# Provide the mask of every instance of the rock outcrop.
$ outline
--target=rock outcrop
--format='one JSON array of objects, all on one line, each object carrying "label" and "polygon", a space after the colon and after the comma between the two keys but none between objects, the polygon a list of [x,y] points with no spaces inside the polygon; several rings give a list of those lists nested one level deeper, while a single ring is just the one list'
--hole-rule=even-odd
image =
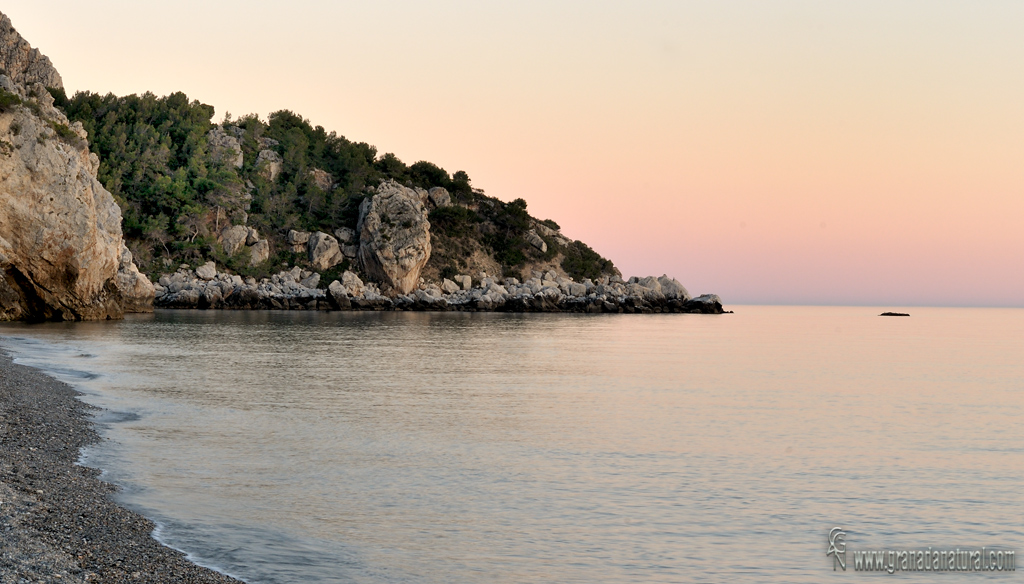
[{"label": "rock outcrop", "polygon": [[[26,319],[91,320],[123,317],[124,312],[151,310],[154,291],[147,278],[136,269],[122,238],[120,210],[113,198],[95,178],[100,160],[88,150],[85,132],[80,123],[70,124],[63,114],[53,107],[53,99],[41,82],[27,87],[14,83],[8,76],[0,76],[0,88],[7,104],[0,113],[0,320]],[[39,66],[24,71],[40,71]]]},{"label": "rock outcrop", "polygon": [[334,183],[333,178],[328,172],[318,168],[314,168],[309,171],[310,180],[321,190],[325,192],[330,191]]},{"label": "rock outcrop", "polygon": [[139,271],[133,260],[133,256],[126,246],[122,243],[121,255],[119,262],[119,268],[114,280],[117,289],[121,297],[121,307],[124,313],[137,313],[152,312],[155,298],[155,288],[148,278]]},{"label": "rock outcrop", "polygon": [[210,131],[207,136],[208,145],[214,160],[238,168],[242,168],[244,161],[240,140],[226,131],[219,125],[215,125]]},{"label": "rock outcrop", "polygon": [[61,77],[47,57],[31,47],[29,43],[18,34],[9,18],[0,12],[0,73],[10,78],[15,84],[28,87],[38,83],[44,86],[59,89],[63,88]]},{"label": "rock outcrop", "polygon": [[7,17],[0,13],[0,109],[0,320],[90,320],[120,318],[126,312],[151,311],[156,289],[138,270],[122,236],[120,210],[110,193],[97,181],[98,158],[89,152],[86,133],[80,123],[72,123],[56,108],[46,87],[62,88],[61,79],[48,60],[17,34]]},{"label": "rock outcrop", "polygon": [[386,181],[379,186],[373,196],[364,200],[361,205],[358,224],[359,242],[358,257],[364,273],[371,279],[400,294],[408,294],[418,285],[420,272],[429,259],[431,250],[429,223],[423,197],[415,190],[404,187],[394,181]]},{"label": "rock outcrop", "polygon": [[283,159],[276,151],[268,149],[259,151],[255,165],[263,176],[272,182],[274,181],[283,169]]},{"label": "rock outcrop", "polygon": [[[500,281],[484,275],[477,286],[470,285],[470,276],[460,275],[439,285],[421,285],[406,294],[386,295],[373,283],[365,283],[353,272],[345,271],[340,280],[333,281],[323,290],[319,274],[296,267],[259,281],[217,272],[211,262],[192,271],[185,267],[177,272],[161,277],[157,290],[157,305],[175,308],[277,309],[300,310],[385,310],[618,313],[687,313],[720,314],[725,311],[717,295],[704,295],[693,299],[676,291],[666,296],[661,280],[676,282],[669,278],[631,278],[629,282],[616,277],[605,277],[596,282],[589,280],[578,282],[547,272],[523,282],[511,277]],[[662,290],[643,284],[661,285]]]}]

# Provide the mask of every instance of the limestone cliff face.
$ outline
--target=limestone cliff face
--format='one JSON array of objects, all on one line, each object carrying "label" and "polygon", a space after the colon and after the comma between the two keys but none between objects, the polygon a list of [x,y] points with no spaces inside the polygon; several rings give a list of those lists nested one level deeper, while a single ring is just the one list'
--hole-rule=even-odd
[{"label": "limestone cliff face", "polygon": [[0,73],[4,74],[17,84],[27,86],[39,83],[46,87],[63,88],[62,79],[47,57],[43,55],[18,34],[7,16],[0,12],[0,69]]},{"label": "limestone cliff face", "polygon": [[426,191],[420,192],[403,186],[393,181],[386,181],[379,186],[373,196],[364,200],[361,206],[358,228],[360,245],[358,255],[364,274],[372,280],[379,282],[396,293],[407,294],[418,286],[420,272],[429,259],[431,251],[429,224],[425,205]]},{"label": "limestone cliff face", "polygon": [[[0,320],[90,320],[120,318],[126,312],[151,311],[155,288],[137,269],[122,239],[120,210],[110,193],[95,179],[100,160],[89,152],[84,129],[79,123],[71,124],[58,109],[41,81],[26,86],[0,74],[0,268]],[[20,71],[23,79],[44,78],[59,85],[59,76],[47,74],[48,60],[36,54],[33,59],[4,62],[9,71]],[[1,43],[5,59],[11,45],[9,19],[0,18],[7,36]],[[34,56],[33,51],[20,51],[16,54]]]}]

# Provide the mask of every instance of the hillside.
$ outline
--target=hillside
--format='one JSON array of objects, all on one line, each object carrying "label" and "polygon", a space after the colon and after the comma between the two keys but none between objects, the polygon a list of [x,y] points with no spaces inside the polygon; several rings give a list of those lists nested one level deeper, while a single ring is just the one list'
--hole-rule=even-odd
[{"label": "hillside", "polygon": [[[310,258],[290,233],[306,234],[321,232],[344,238],[357,228],[361,203],[388,180],[425,194],[431,189],[444,188],[452,205],[429,207],[430,256],[420,275],[430,283],[463,274],[528,279],[532,274],[550,271],[579,280],[619,275],[613,264],[583,243],[563,237],[556,222],[530,216],[524,199],[505,203],[473,187],[466,171],[449,172],[425,160],[407,165],[391,153],[380,154],[373,145],[348,140],[289,111],[276,111],[265,121],[253,115],[213,124],[214,108],[177,93],[164,97],[147,94],[122,97],[84,92],[68,98],[61,89],[51,89],[56,105],[87,131],[91,150],[100,158],[98,178],[122,206],[124,236],[141,270],[154,279],[184,263],[196,267],[210,259],[242,276],[261,278],[293,265],[311,269]],[[362,271],[353,246],[341,262],[324,270],[323,287],[344,270]],[[224,236],[233,225],[255,230],[248,246],[225,245]],[[255,248],[253,239],[268,242]]]}]

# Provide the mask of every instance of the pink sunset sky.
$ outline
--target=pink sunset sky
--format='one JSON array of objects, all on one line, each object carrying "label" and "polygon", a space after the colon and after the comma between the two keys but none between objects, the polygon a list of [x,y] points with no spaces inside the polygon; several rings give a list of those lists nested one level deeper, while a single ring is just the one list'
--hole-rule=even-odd
[{"label": "pink sunset sky", "polygon": [[409,163],[422,160],[469,173],[475,186],[504,200],[523,197],[534,215],[558,221],[566,235],[585,241],[629,275],[673,274],[694,293],[717,292],[727,304],[749,303],[996,306],[1024,305],[1024,2],[487,2],[197,1],[23,0],[3,6],[21,34],[53,60],[69,91],[184,93],[216,108],[218,117],[290,109],[353,140],[369,142]]}]

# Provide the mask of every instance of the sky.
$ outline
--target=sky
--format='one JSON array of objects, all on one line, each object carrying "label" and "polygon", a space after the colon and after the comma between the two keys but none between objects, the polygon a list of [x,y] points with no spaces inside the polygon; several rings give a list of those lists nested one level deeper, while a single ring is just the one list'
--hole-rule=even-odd
[{"label": "sky", "polygon": [[533,216],[557,220],[566,236],[583,241],[616,263],[625,276],[669,274],[697,293],[718,293],[726,304],[841,304],[899,306],[1024,306],[1024,2],[863,1],[565,2],[413,1],[128,0],[14,0],[2,8],[22,35],[53,60],[68,90],[119,94],[181,91],[216,108],[216,118],[289,109],[328,129],[411,163],[428,159],[449,171],[466,170],[476,187],[505,201],[524,197]]}]

